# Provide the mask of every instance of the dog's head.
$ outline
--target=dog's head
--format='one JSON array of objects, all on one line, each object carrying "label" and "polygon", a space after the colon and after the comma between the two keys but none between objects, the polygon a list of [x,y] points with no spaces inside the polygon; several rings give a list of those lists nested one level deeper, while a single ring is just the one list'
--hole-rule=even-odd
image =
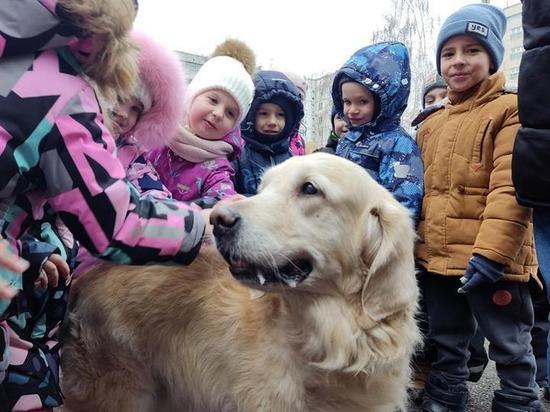
[{"label": "dog's head", "polygon": [[415,238],[412,220],[407,210],[397,202],[389,192],[373,180],[365,170],[349,161],[330,154],[318,153],[310,155],[292,158],[266,172],[258,194],[253,197],[221,203],[211,214],[218,249],[230,266],[232,274],[243,283],[264,290],[296,289],[302,292],[360,294],[363,307],[367,310],[369,319],[375,322],[416,300],[417,289],[415,284],[413,251]]}]

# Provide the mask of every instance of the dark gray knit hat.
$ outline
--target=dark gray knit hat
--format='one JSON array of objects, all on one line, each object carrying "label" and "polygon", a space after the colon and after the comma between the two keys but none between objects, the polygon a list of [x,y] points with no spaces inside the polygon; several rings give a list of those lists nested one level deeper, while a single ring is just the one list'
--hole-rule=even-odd
[{"label": "dark gray knit hat", "polygon": [[447,88],[447,84],[446,83],[442,77],[436,74],[435,79],[434,79],[425,84],[423,91],[422,98],[422,107],[425,108],[425,103],[424,103],[426,95],[432,90],[438,88]]}]

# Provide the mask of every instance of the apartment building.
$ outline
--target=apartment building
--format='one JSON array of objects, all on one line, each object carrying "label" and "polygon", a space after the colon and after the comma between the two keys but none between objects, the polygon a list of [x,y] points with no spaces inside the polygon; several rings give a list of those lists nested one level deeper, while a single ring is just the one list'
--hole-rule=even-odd
[{"label": "apartment building", "polygon": [[331,73],[325,75],[313,78],[306,78],[308,85],[308,90],[304,104],[305,115],[303,121],[302,134],[306,142],[306,151],[310,152],[325,145],[327,139],[330,133],[331,127],[330,116],[333,104],[332,105],[331,89],[335,73]]},{"label": "apartment building", "polygon": [[180,61],[185,69],[185,73],[188,84],[196,74],[202,65],[206,62],[207,56],[198,55],[181,51],[175,51]]},{"label": "apartment building", "polygon": [[524,52],[523,45],[522,14],[522,6],[521,2],[509,6],[503,9],[507,19],[507,29],[504,38],[505,53],[501,69],[505,72],[508,86],[517,87],[518,76],[522,53]]}]

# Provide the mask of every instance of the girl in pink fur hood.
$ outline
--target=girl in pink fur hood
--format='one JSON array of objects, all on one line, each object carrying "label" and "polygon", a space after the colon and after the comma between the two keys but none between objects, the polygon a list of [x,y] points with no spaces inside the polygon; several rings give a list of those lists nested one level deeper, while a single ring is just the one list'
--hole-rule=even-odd
[{"label": "girl in pink fur hood", "polygon": [[152,151],[148,156],[160,175],[162,181],[168,188],[175,199],[192,202],[203,208],[211,208],[217,201],[236,194],[232,179],[234,171],[229,161],[238,157],[244,142],[240,135],[240,122],[246,116],[254,95],[254,86],[251,75],[255,67],[255,56],[248,46],[242,42],[234,39],[229,39],[217,47],[212,58],[204,64],[189,85],[185,99],[186,113],[184,125],[180,128],[174,139],[166,147]]},{"label": "girl in pink fur hood", "polygon": [[[130,36],[139,49],[138,63],[139,75],[137,88],[125,99],[119,98],[112,108],[107,110],[117,148],[116,155],[123,165],[128,180],[141,196],[150,196],[160,199],[172,199],[171,193],[163,184],[152,163],[146,159],[145,155],[149,150],[164,146],[177,131],[184,112],[184,96],[186,89],[185,77],[182,66],[175,54],[145,34],[133,31]],[[73,276],[76,279],[102,261],[92,256],[85,248],[80,248],[77,258],[79,264]]]},{"label": "girl in pink fur hood", "polygon": [[154,167],[145,157],[145,153],[153,149],[166,145],[178,130],[180,120],[184,114],[184,99],[186,84],[182,65],[175,54],[143,33],[133,32],[131,36],[139,48],[139,77],[138,86],[133,95],[128,99],[118,101],[110,112],[110,118],[117,145],[117,156],[121,161],[126,170],[128,180],[135,186],[142,195],[149,195],[159,198],[171,198],[171,193],[162,183]]}]

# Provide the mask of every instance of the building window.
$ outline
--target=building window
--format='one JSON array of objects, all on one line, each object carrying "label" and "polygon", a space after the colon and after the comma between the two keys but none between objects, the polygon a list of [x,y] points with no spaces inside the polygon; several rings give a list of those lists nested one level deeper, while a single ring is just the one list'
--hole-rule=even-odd
[{"label": "building window", "polygon": [[516,26],[518,27],[513,27],[510,31],[510,40],[518,39],[522,38],[523,34],[523,31],[521,26]]},{"label": "building window", "polygon": [[508,17],[508,22],[511,23],[517,21],[521,21],[522,13],[521,15],[521,12],[512,15]]},{"label": "building window", "polygon": [[520,58],[524,50],[523,47],[517,47],[512,49],[511,48],[510,58],[514,60]]}]

